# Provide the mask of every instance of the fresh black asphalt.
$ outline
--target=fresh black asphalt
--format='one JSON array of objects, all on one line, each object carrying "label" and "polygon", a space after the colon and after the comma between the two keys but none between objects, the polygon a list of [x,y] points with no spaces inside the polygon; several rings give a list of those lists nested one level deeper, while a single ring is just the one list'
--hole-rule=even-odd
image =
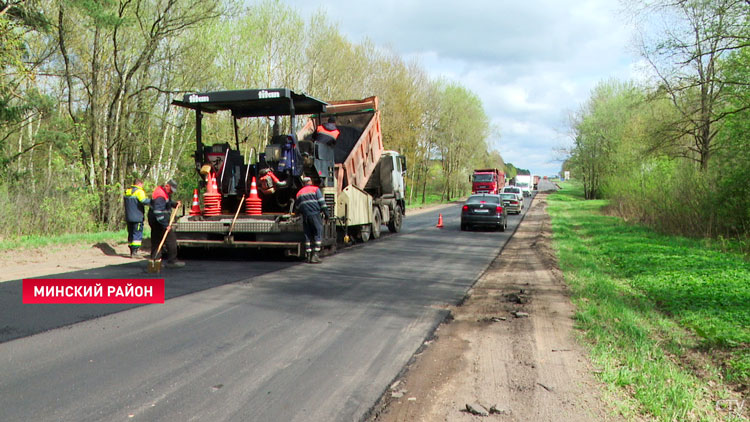
[{"label": "fresh black asphalt", "polygon": [[[406,218],[402,233],[340,251],[317,266],[284,259],[226,260],[209,259],[189,260],[186,268],[162,272],[168,297],[163,305],[22,305],[20,281],[0,283],[0,398],[0,421],[360,421],[446,314],[445,306],[457,304],[511,235],[522,216],[510,216],[507,232],[459,231],[459,204]],[[50,276],[62,278],[144,278],[143,262]],[[445,228],[435,228],[439,212],[443,214]]]}]

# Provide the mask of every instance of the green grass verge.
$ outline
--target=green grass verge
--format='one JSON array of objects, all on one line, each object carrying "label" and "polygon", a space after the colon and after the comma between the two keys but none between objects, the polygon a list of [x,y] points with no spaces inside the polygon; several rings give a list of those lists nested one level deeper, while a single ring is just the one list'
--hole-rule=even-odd
[{"label": "green grass verge", "polygon": [[447,201],[441,200],[441,194],[426,194],[424,204],[421,200],[421,195],[417,196],[419,197],[411,203],[407,203],[406,208],[408,209],[424,207],[425,206],[441,204],[454,202],[456,201],[455,197],[452,201]]},{"label": "green grass verge", "polygon": [[[46,236],[37,235],[3,239],[0,243],[0,252],[7,250],[28,249],[76,244],[93,244],[105,242],[110,243],[127,244],[127,230],[121,230],[119,231],[113,231],[90,233],[82,233]],[[144,226],[144,239],[150,237],[150,228]]]},{"label": "green grass verge", "polygon": [[625,223],[621,219],[604,215],[600,211],[607,201],[584,201],[582,190],[573,183],[565,183],[562,190],[548,197],[548,210],[552,218],[554,243],[565,278],[573,292],[573,300],[577,307],[576,321],[591,349],[594,362],[603,369],[600,376],[614,391],[625,392],[633,400],[624,407],[658,421],[746,420],[733,409],[717,410],[717,404],[726,399],[746,399],[750,377],[750,264],[742,255],[723,252],[709,242],[659,234],[645,227]]}]

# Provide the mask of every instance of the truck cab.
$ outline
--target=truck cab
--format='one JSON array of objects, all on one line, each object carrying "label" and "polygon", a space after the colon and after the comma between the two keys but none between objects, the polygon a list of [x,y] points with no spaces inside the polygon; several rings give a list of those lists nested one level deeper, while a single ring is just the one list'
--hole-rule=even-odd
[{"label": "truck cab", "polygon": [[471,177],[472,187],[472,194],[480,194],[484,193],[493,194],[498,194],[504,185],[505,183],[504,173],[498,169],[476,169]]},{"label": "truck cab", "polygon": [[523,193],[524,197],[530,197],[532,193],[533,183],[531,175],[516,175],[515,185],[521,189]]}]

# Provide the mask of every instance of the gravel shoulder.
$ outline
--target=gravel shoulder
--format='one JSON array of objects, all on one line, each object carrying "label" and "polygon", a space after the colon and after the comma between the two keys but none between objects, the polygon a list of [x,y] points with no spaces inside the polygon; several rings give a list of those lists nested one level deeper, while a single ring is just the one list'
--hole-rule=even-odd
[{"label": "gravel shoulder", "polygon": [[[388,389],[370,417],[369,422],[424,421],[473,421],[481,419],[501,421],[584,421],[618,420],[601,399],[603,387],[593,376],[593,369],[583,348],[575,341],[573,323],[574,310],[550,245],[551,234],[545,194],[538,194],[525,218],[507,245],[473,287],[462,304],[451,309],[451,315],[437,330],[434,337],[416,354],[403,376]],[[477,411],[491,413],[484,418],[467,410],[467,404]]]}]

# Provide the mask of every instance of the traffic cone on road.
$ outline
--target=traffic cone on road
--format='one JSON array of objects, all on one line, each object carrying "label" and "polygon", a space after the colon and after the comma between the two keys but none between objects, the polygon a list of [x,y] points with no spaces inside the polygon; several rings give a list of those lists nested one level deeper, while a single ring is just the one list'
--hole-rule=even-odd
[{"label": "traffic cone on road", "polygon": [[439,214],[438,222],[436,226],[438,228],[443,228],[443,219],[442,214]]},{"label": "traffic cone on road", "polygon": [[202,214],[200,206],[199,198],[198,193],[198,189],[194,189],[194,192],[192,204],[189,215],[193,216],[197,216]]}]

